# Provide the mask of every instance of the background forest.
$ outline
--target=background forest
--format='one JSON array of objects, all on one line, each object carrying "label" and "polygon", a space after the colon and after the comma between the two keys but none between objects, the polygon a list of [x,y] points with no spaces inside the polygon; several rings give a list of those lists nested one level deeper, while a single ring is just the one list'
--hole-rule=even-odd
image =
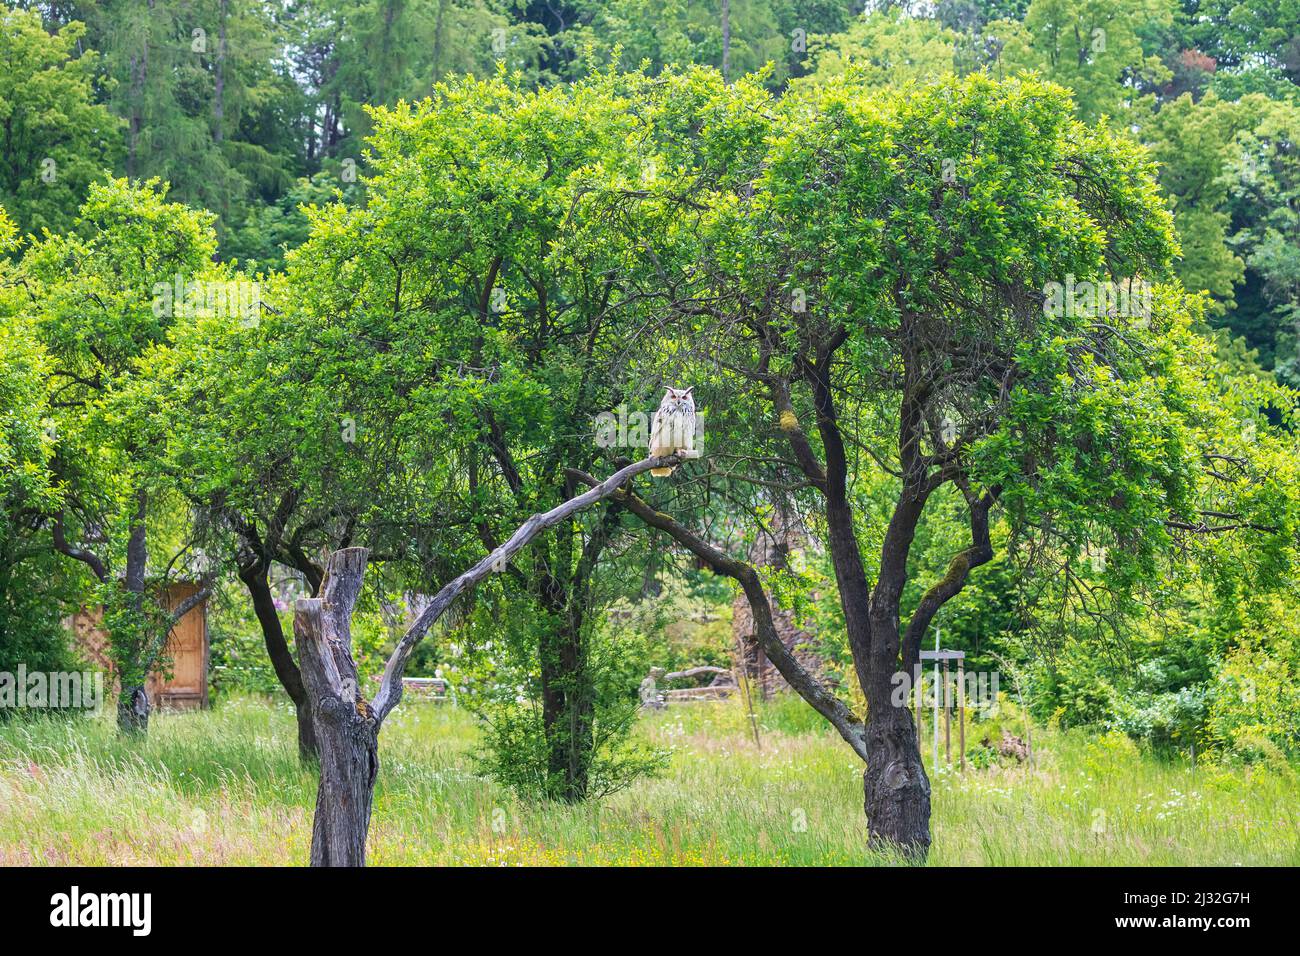
[{"label": "background forest", "polygon": [[[664,133],[658,158],[673,162],[673,112],[656,83],[695,105],[716,94],[691,66],[711,67],[738,93],[716,136],[682,124],[679,147],[720,195],[754,133],[741,114],[848,80],[874,90],[951,78],[1006,80],[1028,73],[1069,90],[1074,117],[1146,150],[1179,247],[1172,269],[1194,301],[1189,338],[1219,389],[1207,402],[1230,449],[1216,465],[1238,503],[1150,549],[1112,520],[1132,493],[1036,536],[998,510],[991,519],[994,553],[934,622],[944,646],[966,651],[969,670],[1000,672],[1009,710],[1055,729],[1082,728],[1162,758],[1288,766],[1300,753],[1300,582],[1285,535],[1256,539],[1238,531],[1300,523],[1293,389],[1300,388],[1300,0],[948,0],[920,4],[817,0],[283,0],[109,0],[5,5],[0,58],[0,671],[73,667],[63,619],[80,605],[103,604],[126,693],[166,664],[167,611],[146,598],[157,582],[183,575],[210,591],[214,684],[219,694],[286,693],[296,706],[300,747],[313,749],[289,621],[293,598],[317,591],[326,552],[364,543],[373,563],[354,631],[360,672],[373,678],[422,599],[527,518],[573,491],[574,469],[603,477],[611,460],[591,437],[597,411],[653,408],[664,385],[699,385],[709,445],[734,467],[771,449],[744,445],[745,410],[675,371],[702,373],[707,346],[663,332],[650,359],[623,341],[657,322],[649,248],[691,259],[668,169],[646,164],[623,104],[651,102]],[[733,584],[613,507],[563,527],[503,572],[417,653],[409,672],[448,676],[485,728],[481,768],[519,793],[577,801],[615,791],[662,766],[666,751],[635,743],[636,688],[651,666],[731,665]],[[671,503],[714,541],[743,557],[774,527],[801,526],[807,544],[763,581],[804,629],[843,701],[861,704],[825,531],[780,469],[756,484],[726,473],[681,485]],[[928,510],[911,552],[904,607],[915,607],[969,533],[958,495]],[[865,551],[876,551],[897,476],[857,448],[851,491]],[[571,229],[583,175],[618,182],[621,197]],[[1052,490],[1062,502],[1098,498],[1101,480],[1083,472]],[[199,282],[219,286],[240,308],[190,307]],[[474,172],[426,178],[420,167],[474,156]],[[629,305],[614,328],[605,321],[610,296]],[[556,734],[574,713],[584,733]]]}]

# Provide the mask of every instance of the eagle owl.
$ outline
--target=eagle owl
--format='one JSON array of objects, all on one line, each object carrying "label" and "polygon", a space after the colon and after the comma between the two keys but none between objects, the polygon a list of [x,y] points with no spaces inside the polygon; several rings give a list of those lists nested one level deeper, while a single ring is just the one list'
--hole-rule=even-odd
[{"label": "eagle owl", "polygon": [[[691,387],[683,390],[668,387],[653,420],[649,444],[649,454],[654,457],[668,456],[681,451],[693,451],[696,428],[696,409]],[[658,477],[669,476],[675,470],[671,467],[650,469],[650,474]]]}]

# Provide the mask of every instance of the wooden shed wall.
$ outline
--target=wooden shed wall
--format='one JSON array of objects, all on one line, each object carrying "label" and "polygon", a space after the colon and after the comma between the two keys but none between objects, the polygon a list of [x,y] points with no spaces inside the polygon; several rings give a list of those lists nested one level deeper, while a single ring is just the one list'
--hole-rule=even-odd
[{"label": "wooden shed wall", "polygon": [[[206,600],[191,610],[178,622],[169,635],[166,652],[172,663],[170,679],[161,674],[151,675],[146,686],[153,707],[181,709],[207,708],[208,704],[209,643],[206,616]],[[108,649],[108,636],[102,627],[102,607],[82,608],[74,617],[71,623],[75,641],[88,658],[112,674],[113,669]],[[172,608],[199,590],[196,584],[178,583],[169,586],[165,598],[166,607]]]}]

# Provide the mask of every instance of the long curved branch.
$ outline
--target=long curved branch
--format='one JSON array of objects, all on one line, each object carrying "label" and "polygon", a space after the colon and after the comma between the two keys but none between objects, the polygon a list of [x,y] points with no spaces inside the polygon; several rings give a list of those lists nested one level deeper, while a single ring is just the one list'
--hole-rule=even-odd
[{"label": "long curved branch", "polygon": [[502,544],[470,569],[446,584],[435,596],[399,641],[386,665],[379,691],[371,705],[376,720],[382,722],[400,700],[402,693],[402,676],[410,655],[432,625],[462,592],[497,569],[502,567],[540,533],[594,504],[617,493],[621,486],[633,477],[652,468],[677,466],[695,453],[659,457],[650,457],[625,467],[581,494],[544,513],[531,516]]},{"label": "long curved branch", "polygon": [[54,518],[52,526],[52,539],[55,550],[69,558],[85,563],[99,581],[104,582],[108,577],[108,573],[105,563],[96,555],[89,551],[72,545],[67,541],[64,526],[64,518],[61,511]]},{"label": "long curved branch", "polygon": [[924,593],[907,626],[901,648],[905,667],[910,668],[918,660],[921,641],[935,614],[950,600],[963,590],[972,569],[990,561],[994,554],[989,531],[989,511],[997,499],[997,489],[991,489],[970,504],[970,525],[972,536],[971,546],[954,556],[943,578]]},{"label": "long curved branch", "polygon": [[[797,661],[781,640],[776,630],[770,602],[755,568],[731,557],[696,535],[665,513],[656,510],[628,489],[615,492],[614,499],[647,525],[663,531],[706,563],[716,572],[732,578],[741,584],[754,616],[758,640],[768,658],[794,690],[833,726],[861,759],[867,760],[865,732],[862,720]],[[596,479],[576,469],[568,469],[569,474],[585,483],[594,484]]]}]

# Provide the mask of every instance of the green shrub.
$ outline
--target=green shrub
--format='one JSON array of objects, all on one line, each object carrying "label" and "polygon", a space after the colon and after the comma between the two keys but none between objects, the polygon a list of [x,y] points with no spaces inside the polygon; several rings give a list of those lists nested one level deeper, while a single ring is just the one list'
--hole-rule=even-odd
[{"label": "green shrub", "polygon": [[[51,581],[59,582],[58,568],[51,554],[16,565],[0,565],[0,671],[16,675],[21,665],[29,672],[58,672],[87,670],[90,666],[72,649],[69,631],[63,626],[59,595],[49,586]],[[0,707],[0,719],[10,716],[16,711]]]},{"label": "green shrub", "polygon": [[[569,732],[564,728],[552,728],[549,740],[543,714],[539,648],[544,629],[555,624],[522,597],[479,601],[456,633],[456,645],[443,673],[456,685],[458,702],[479,717],[484,726],[483,740],[475,759],[480,770],[527,801],[558,799],[565,783],[549,764],[555,734]],[[573,674],[566,675],[562,694],[591,693],[591,749],[583,755],[587,768],[587,796],[594,799],[616,793],[640,778],[655,774],[666,764],[666,754],[630,738],[640,706],[635,689],[649,668],[645,639],[625,622],[606,619],[590,627],[586,640],[585,685],[570,684]]]},{"label": "green shrub", "polygon": [[1276,750],[1293,757],[1300,753],[1300,674],[1292,643],[1279,640],[1271,650],[1245,643],[1229,653],[1218,673],[1209,707],[1207,736],[1212,747],[1249,760],[1263,760]]}]

